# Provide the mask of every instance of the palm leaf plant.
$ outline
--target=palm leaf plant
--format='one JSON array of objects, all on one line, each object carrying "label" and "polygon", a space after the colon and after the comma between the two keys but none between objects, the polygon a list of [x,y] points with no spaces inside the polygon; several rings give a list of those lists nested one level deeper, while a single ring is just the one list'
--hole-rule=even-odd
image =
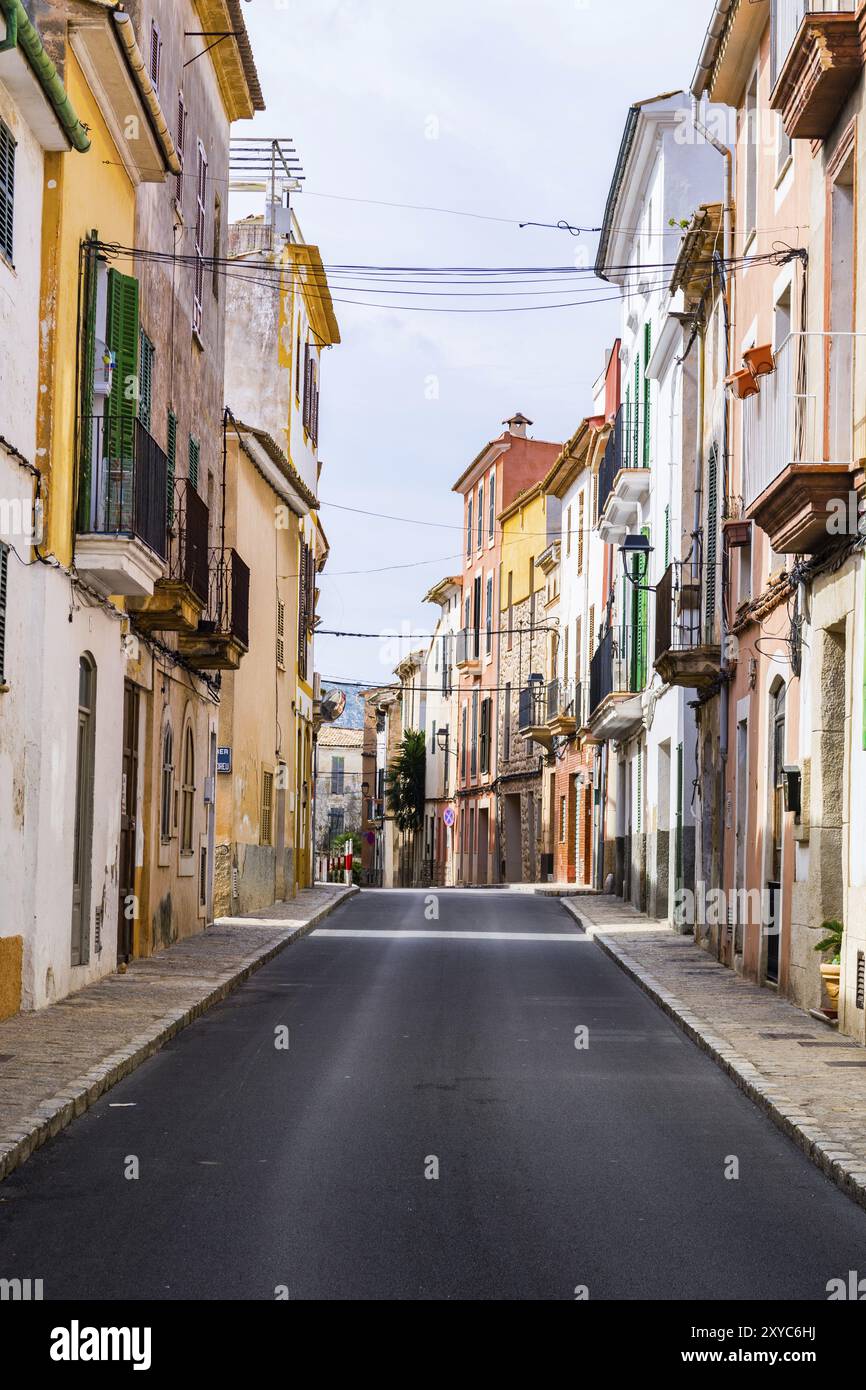
[{"label": "palm leaf plant", "polygon": [[402,832],[416,831],[421,829],[424,819],[426,776],[426,738],[423,732],[408,730],[403,736],[395,758],[386,774],[385,783],[388,804],[398,828]]},{"label": "palm leaf plant", "polygon": [[823,954],[829,952],[833,953],[831,964],[841,964],[841,957],[842,941],[844,930],[843,924],[835,919],[829,919],[822,923],[821,930],[825,935],[814,947],[815,952]]}]

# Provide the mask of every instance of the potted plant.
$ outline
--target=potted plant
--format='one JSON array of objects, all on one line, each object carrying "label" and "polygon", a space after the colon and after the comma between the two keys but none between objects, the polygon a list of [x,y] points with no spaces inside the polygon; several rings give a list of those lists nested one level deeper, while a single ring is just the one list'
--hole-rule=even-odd
[{"label": "potted plant", "polygon": [[771,345],[766,344],[746,350],[743,355],[743,362],[755,378],[773,373],[776,368],[775,356]]},{"label": "potted plant", "polygon": [[744,368],[725,378],[725,385],[730,387],[735,397],[742,400],[754,395],[758,394],[760,388],[754,375],[748,368]]},{"label": "potted plant", "polygon": [[824,935],[814,948],[817,953],[825,954],[832,953],[831,961],[821,963],[820,970],[823,984],[829,1006],[826,1012],[835,1015],[838,1011],[838,1002],[840,986],[842,941],[844,929],[843,924],[837,920],[831,918],[822,924],[821,930]]}]

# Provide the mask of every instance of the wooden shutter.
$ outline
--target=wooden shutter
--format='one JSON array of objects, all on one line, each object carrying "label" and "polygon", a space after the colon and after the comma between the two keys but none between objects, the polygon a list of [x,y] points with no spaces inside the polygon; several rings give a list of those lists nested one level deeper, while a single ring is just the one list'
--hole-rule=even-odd
[{"label": "wooden shutter", "polygon": [[279,669],[285,670],[285,603],[278,597],[277,604],[276,661]]},{"label": "wooden shutter", "polygon": [[8,584],[8,547],[0,542],[0,685],[5,684],[5,663],[6,623]]},{"label": "wooden shutter", "polygon": [[155,89],[158,93],[160,80],[162,43],[160,31],[156,23],[152,20],[151,29],[150,60],[150,76]]},{"label": "wooden shutter", "polygon": [[203,296],[206,211],[207,159],[203,145],[199,140],[197,151],[197,196],[195,238],[195,269],[193,323],[194,331],[200,335],[203,323]]},{"label": "wooden shutter", "polygon": [[641,363],[640,352],[635,357],[634,374],[634,390],[633,417],[631,423],[631,467],[640,467],[639,439],[640,441]]},{"label": "wooden shutter", "polygon": [[0,120],[0,249],[9,261],[13,261],[14,243],[14,193],[16,144],[11,132],[4,123]]},{"label": "wooden shutter", "polygon": [[579,575],[583,573],[584,557],[584,539],[585,517],[585,493],[581,492],[578,499],[578,524],[577,547],[577,571]]},{"label": "wooden shutter", "polygon": [[153,365],[155,353],[154,345],[142,329],[140,331],[139,399],[139,418],[146,429],[150,432],[153,388]]},{"label": "wooden shutter", "polygon": [[718,490],[718,456],[715,446],[710,451],[708,462],[706,551],[705,566],[705,615],[707,632],[713,632],[715,624],[717,574]]},{"label": "wooden shutter", "polygon": [[139,284],[136,278],[124,275],[111,268],[108,273],[107,346],[116,358],[111,391],[108,403],[110,416],[115,420],[131,420],[137,413],[139,338],[140,333],[139,314]]},{"label": "wooden shutter", "polygon": [[183,93],[179,91],[178,98],[176,133],[176,138],[175,142],[180,169],[176,179],[176,194],[178,203],[182,206],[183,200],[184,166],[185,137],[186,133],[186,109]]},{"label": "wooden shutter", "polygon": [[198,491],[200,458],[200,443],[190,435],[188,447],[188,476],[194,488]]},{"label": "wooden shutter", "polygon": [[306,432],[310,433],[311,409],[311,353],[310,344],[306,342],[304,353],[304,379],[303,402],[303,427]]},{"label": "wooden shutter", "polygon": [[299,592],[298,615],[298,674],[302,679],[306,679],[306,658],[308,618],[307,614],[308,596],[308,571],[307,554],[308,548],[305,542],[301,540],[299,550]]},{"label": "wooden shutter", "polygon": [[[633,650],[634,690],[639,691],[645,689],[647,674],[648,625],[648,593],[646,587],[648,576],[642,579],[643,588],[635,589],[635,607],[636,619],[633,637]],[[649,527],[644,527],[641,534],[649,540]],[[639,566],[641,562],[636,557],[635,566]]]},{"label": "wooden shutter", "polygon": [[169,409],[167,420],[167,524],[172,526],[174,518],[174,501],[176,469],[177,434],[178,421],[175,414]]},{"label": "wooden shutter", "polygon": [[643,389],[643,467],[650,467],[651,414],[651,380],[646,374],[652,351],[652,333],[651,324],[646,322],[644,332],[644,366]]},{"label": "wooden shutter", "polygon": [[313,445],[317,448],[318,442],[319,400],[318,365],[313,361],[311,365],[312,395],[310,432]]}]

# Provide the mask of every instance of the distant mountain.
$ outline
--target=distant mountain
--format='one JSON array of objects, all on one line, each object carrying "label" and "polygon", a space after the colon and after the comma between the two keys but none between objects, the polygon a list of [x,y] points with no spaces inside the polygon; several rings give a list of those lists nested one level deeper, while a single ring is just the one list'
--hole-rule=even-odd
[{"label": "distant mountain", "polygon": [[359,690],[349,687],[344,690],[346,697],[346,705],[343,713],[333,726],[354,729],[363,729],[364,721],[364,699]]}]

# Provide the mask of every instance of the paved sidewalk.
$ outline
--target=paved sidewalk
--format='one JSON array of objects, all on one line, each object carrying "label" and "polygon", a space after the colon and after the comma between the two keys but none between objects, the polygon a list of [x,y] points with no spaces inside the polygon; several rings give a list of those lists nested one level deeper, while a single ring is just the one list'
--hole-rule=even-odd
[{"label": "paved sidewalk", "polygon": [[704,1051],[708,1053],[807,1155],[860,1206],[866,1208],[866,1050],[839,1035],[769,989],[745,981],[698,946],[661,923],[640,914],[617,898],[602,895],[563,899],[563,905],[595,940]]},{"label": "paved sidewalk", "polygon": [[133,962],[125,973],[115,973],[39,1012],[21,1014],[0,1022],[0,1181],[29,1157],[32,1152],[92,1105],[102,1094],[294,940],[307,933],[357,888],[318,884],[290,902],[279,903],[244,918],[221,918],[205,931],[181,941],[151,958]]}]

